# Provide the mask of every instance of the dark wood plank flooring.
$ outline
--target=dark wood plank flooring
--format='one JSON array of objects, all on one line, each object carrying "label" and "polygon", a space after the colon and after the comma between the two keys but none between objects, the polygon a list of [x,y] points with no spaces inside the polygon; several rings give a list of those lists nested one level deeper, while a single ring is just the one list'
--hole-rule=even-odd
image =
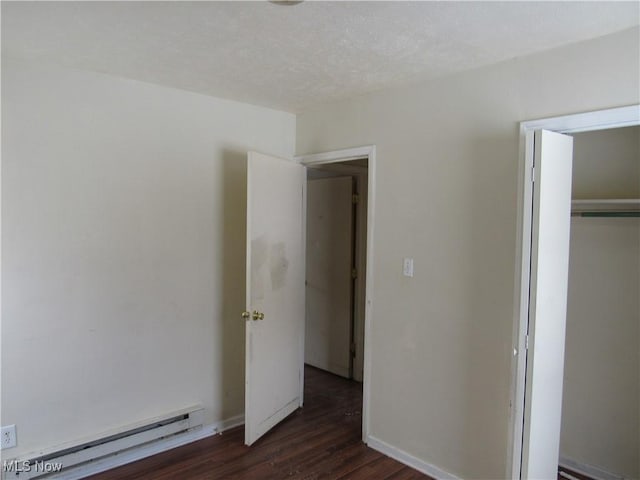
[{"label": "dark wood plank flooring", "polygon": [[134,479],[138,480],[155,479],[205,480],[222,479],[281,479],[288,478],[309,480],[320,479],[389,479],[398,480],[431,479],[425,475],[367,447],[361,440],[361,417],[362,395],[361,384],[347,380],[312,367],[305,367],[305,406],[295,412],[251,447],[244,446],[244,429],[240,427],[91,477],[92,480]]},{"label": "dark wood plank flooring", "polygon": [[[558,480],[566,480],[569,478],[574,478],[578,480],[593,480],[592,478],[582,474],[576,472],[571,470],[564,467],[559,467],[558,472]],[[564,472],[570,476],[568,477],[560,474]]]}]

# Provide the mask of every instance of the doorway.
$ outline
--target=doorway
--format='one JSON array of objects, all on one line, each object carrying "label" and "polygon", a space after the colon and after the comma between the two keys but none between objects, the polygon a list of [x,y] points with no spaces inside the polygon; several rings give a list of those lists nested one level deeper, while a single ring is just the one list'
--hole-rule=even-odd
[{"label": "doorway", "polygon": [[[299,156],[295,159],[312,172],[309,177],[349,177],[353,186],[355,180],[357,200],[352,197],[352,202],[349,208],[353,208],[351,217],[353,237],[350,268],[356,270],[351,276],[350,299],[348,334],[347,342],[350,358],[348,362],[347,375],[362,383],[362,439],[367,444],[369,427],[368,417],[370,365],[371,352],[370,339],[370,328],[373,305],[372,297],[374,213],[375,205],[375,146],[367,146],[316,154]],[[308,200],[308,189],[305,193],[305,213]]]},{"label": "doorway", "polygon": [[[538,249],[538,242],[542,242],[539,226],[543,220],[539,203],[545,188],[550,188],[549,183],[541,173],[540,163],[543,137],[559,137],[558,133],[566,134],[630,126],[640,124],[640,105],[527,122],[521,124],[522,153],[520,165],[517,262],[516,269],[514,349],[512,401],[511,464],[506,475],[515,478],[554,478],[557,474],[562,394],[565,330],[566,315],[559,317],[561,325],[539,330],[537,324],[548,320],[536,316],[538,288],[545,285],[537,283],[540,261],[551,262],[544,249]],[[556,193],[560,192],[563,197],[571,198],[570,164],[568,180],[551,185]],[[569,263],[569,245],[561,254],[562,258],[555,258],[552,263]],[[536,381],[533,365],[541,365],[546,378]],[[546,422],[541,422],[531,414],[537,409],[544,412]],[[567,205],[567,217],[560,220],[568,233],[569,223],[569,205]],[[567,300],[565,277],[561,303]],[[559,364],[548,365],[554,356],[560,359]],[[569,163],[573,159],[569,150]],[[556,224],[559,218],[556,211]]]},{"label": "doorway", "polygon": [[640,289],[640,160],[640,127],[635,126],[571,134],[574,141],[572,184],[572,201],[569,270],[560,448],[560,476],[580,474],[590,478],[640,478],[640,304],[638,300]]},{"label": "doorway", "polygon": [[368,159],[358,159],[307,168],[306,283],[305,363],[343,377],[362,382],[363,376],[364,324],[366,278],[366,232]]},{"label": "doorway", "polygon": [[250,446],[304,403],[304,378],[306,226],[307,168],[350,161],[366,161],[367,170],[366,183],[366,240],[364,285],[361,289],[364,299],[364,337],[362,379],[362,439],[367,444],[369,427],[370,369],[370,329],[372,310],[373,244],[375,185],[375,146],[369,146],[299,157],[292,161],[252,151],[248,152],[247,175],[246,303],[241,317],[245,320],[245,444]]}]

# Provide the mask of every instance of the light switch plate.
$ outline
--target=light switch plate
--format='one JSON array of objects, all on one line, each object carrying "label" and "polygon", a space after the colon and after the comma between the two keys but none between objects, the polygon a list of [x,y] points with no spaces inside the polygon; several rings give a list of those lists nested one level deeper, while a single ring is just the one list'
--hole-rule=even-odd
[{"label": "light switch plate", "polygon": [[414,273],[414,262],[413,258],[404,258],[403,263],[403,275],[407,277],[413,277]]}]

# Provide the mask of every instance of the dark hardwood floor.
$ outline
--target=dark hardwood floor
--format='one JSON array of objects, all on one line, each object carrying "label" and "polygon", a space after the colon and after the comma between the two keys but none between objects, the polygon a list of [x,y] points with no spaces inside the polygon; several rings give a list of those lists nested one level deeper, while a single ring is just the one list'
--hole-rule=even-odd
[{"label": "dark hardwood floor", "polygon": [[[592,478],[563,467],[559,467],[558,472],[558,480],[568,480],[572,479],[581,480],[593,480]],[[568,475],[563,475],[563,473],[566,474]]]},{"label": "dark hardwood floor", "polygon": [[183,446],[116,469],[93,476],[91,480],[134,479],[200,480],[227,479],[387,479],[402,480],[431,478],[368,447],[361,442],[361,417],[362,395],[361,384],[344,379],[312,367],[305,367],[305,406],[294,413],[251,447],[245,447],[243,427],[234,428],[218,435]]}]

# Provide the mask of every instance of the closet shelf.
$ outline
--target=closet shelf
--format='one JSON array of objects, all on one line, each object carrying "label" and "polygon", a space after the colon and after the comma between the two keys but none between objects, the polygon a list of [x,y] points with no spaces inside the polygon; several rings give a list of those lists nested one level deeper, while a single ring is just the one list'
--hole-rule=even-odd
[{"label": "closet shelf", "polygon": [[572,200],[571,212],[572,216],[595,217],[640,217],[640,199],[582,199],[580,200]]}]

